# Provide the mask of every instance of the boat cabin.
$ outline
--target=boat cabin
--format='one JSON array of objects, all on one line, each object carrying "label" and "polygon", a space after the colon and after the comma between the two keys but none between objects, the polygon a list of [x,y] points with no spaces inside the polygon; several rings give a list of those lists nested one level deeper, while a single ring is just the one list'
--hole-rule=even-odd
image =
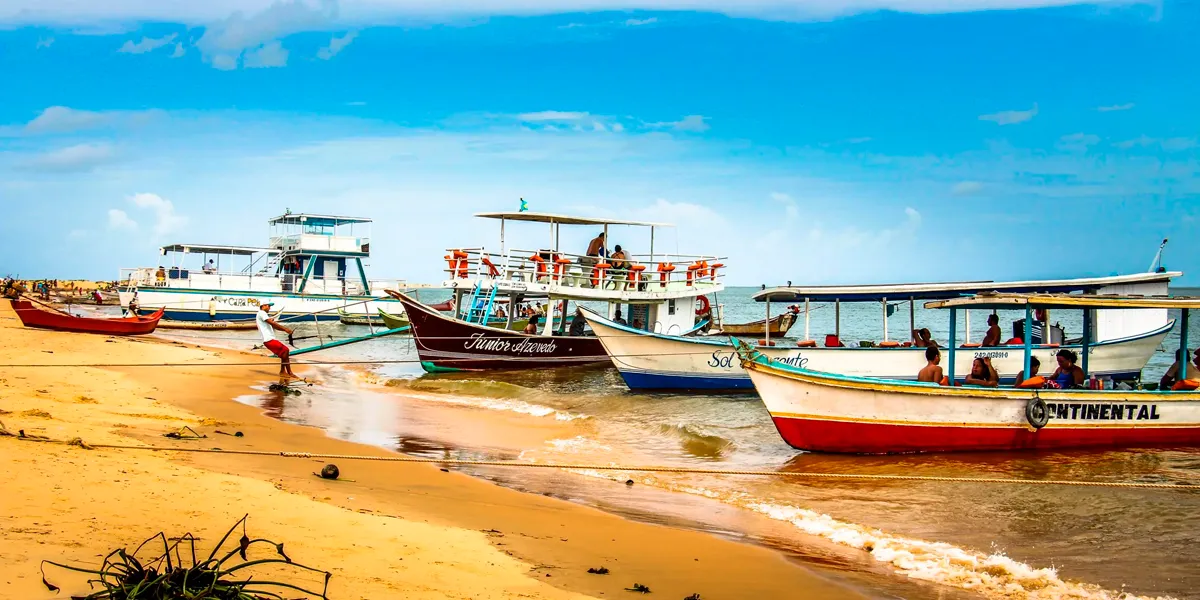
[{"label": "boat cabin", "polygon": [[[620,312],[629,325],[665,334],[680,334],[693,330],[696,322],[695,298],[721,291],[726,259],[710,255],[688,255],[663,252],[655,247],[657,231],[674,225],[629,220],[579,217],[537,212],[489,212],[474,216],[499,222],[499,239],[497,247],[460,247],[447,249],[444,287],[454,291],[456,314],[464,320],[483,323],[491,319],[498,301],[507,300],[512,307],[527,299],[548,299],[559,315],[571,315],[567,302],[606,304],[609,318]],[[562,226],[586,228],[588,237],[604,232],[605,242],[600,250],[589,255],[587,245],[569,251],[560,246]],[[611,227],[631,227],[646,230],[648,238],[638,250],[622,240],[624,256],[614,256],[615,245],[608,234]],[[512,223],[539,224],[546,236],[543,242],[510,244]],[[545,320],[544,333],[565,329],[566,318]]]},{"label": "boat cabin", "polygon": [[121,280],[130,287],[347,296],[382,295],[385,288],[398,287],[396,281],[372,281],[367,278],[364,262],[370,255],[370,219],[332,215],[294,214],[289,212],[269,220],[269,246],[262,247],[189,244],[171,244],[160,248],[160,254],[167,259],[160,266],[121,270]]},{"label": "boat cabin", "polygon": [[[803,345],[814,346],[819,344],[811,338],[810,311],[813,302],[832,303],[835,311],[834,332],[824,336],[823,345],[827,347],[845,347],[848,343],[841,339],[841,306],[843,302],[876,303],[880,306],[882,337],[880,341],[861,342],[853,345],[868,345],[886,348],[911,346],[910,332],[916,329],[915,306],[916,301],[936,301],[987,293],[1167,296],[1170,279],[1181,276],[1182,272],[1159,270],[1155,272],[1088,278],[1002,282],[988,281],[838,286],[786,286],[763,289],[752,298],[765,303],[768,319],[772,303],[781,302],[802,304],[805,323]],[[1145,308],[1138,310],[1101,309],[1089,312],[1084,328],[1090,342],[1103,342],[1125,338],[1163,327],[1168,323],[1167,310],[1159,308]],[[1025,318],[1012,321],[1011,336],[1002,340],[1021,343],[1027,339],[1036,344],[1067,344],[1062,329],[1050,324],[1045,310],[1037,312],[1041,317],[1027,324]],[[902,336],[892,336],[889,327],[897,308],[908,303],[908,326]],[[954,340],[955,347],[980,346],[970,339],[971,311],[965,308],[966,339]],[[955,321],[950,330],[953,334],[958,327]],[[1032,335],[1025,336],[1024,331],[1031,331]]]}]

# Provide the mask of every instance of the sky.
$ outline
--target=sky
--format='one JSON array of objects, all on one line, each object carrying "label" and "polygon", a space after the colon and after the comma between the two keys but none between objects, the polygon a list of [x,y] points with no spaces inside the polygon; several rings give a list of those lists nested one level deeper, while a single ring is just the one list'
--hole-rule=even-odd
[{"label": "sky", "polygon": [[[516,210],[522,197],[533,211],[674,223],[656,237],[656,250],[724,256],[728,284],[871,283],[1084,276],[1145,271],[1162,239],[1170,238],[1164,264],[1185,273],[1182,285],[1200,285],[1200,51],[1200,4],[1193,2],[1078,2],[1071,0],[457,0],[210,0],[202,3],[153,0],[0,0],[0,273],[31,277],[116,279],[120,268],[162,264],[156,248],[173,242],[265,246],[268,219],[287,210],[373,218],[370,277],[439,283],[448,247],[499,247],[498,224],[471,217],[476,212]],[[531,250],[549,242],[541,226],[509,225],[508,245]],[[609,238],[637,254],[648,251],[648,231],[615,227]],[[593,228],[563,229],[563,247],[584,250]]]}]

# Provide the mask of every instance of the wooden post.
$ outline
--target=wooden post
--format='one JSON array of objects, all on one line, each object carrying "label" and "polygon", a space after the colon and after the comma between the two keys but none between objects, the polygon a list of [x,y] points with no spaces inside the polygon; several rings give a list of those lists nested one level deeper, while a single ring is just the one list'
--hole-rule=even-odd
[{"label": "wooden post", "polygon": [[887,310],[888,306],[886,297],[882,299],[883,317],[883,338],[885,342],[889,340],[888,323],[888,317]]},{"label": "wooden post", "polygon": [[915,299],[912,297],[910,297],[910,326],[909,328],[910,332],[910,336],[912,331],[916,329],[915,326]]},{"label": "wooden post", "polygon": [[835,299],[835,337],[837,337],[839,342],[841,341],[840,338],[840,299]]},{"label": "wooden post", "polygon": [[805,300],[805,339],[806,341],[810,339],[810,299],[806,297]]},{"label": "wooden post", "polygon": [[766,299],[766,318],[764,322],[764,346],[770,346],[770,309],[771,299],[769,294]]},{"label": "wooden post", "polygon": [[953,386],[956,380],[955,369],[957,346],[956,342],[957,332],[957,310],[954,308],[950,308],[950,317],[948,347],[948,376],[950,384]]},{"label": "wooden post", "polygon": [[[1089,361],[1088,356],[1092,333],[1092,323],[1091,325],[1092,311],[1089,309],[1084,309],[1083,314],[1083,330],[1081,342],[1081,367],[1086,382],[1089,376]],[[1044,341],[1049,341],[1046,329],[1043,328]],[[1031,321],[1027,321],[1026,327],[1030,327]]]}]

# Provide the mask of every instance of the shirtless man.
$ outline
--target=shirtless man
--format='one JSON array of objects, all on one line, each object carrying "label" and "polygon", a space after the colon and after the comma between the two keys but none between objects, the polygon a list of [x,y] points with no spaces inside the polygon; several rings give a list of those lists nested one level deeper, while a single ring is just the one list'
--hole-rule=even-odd
[{"label": "shirtless man", "polygon": [[981,343],[981,347],[992,347],[1000,345],[1002,333],[998,324],[1000,319],[996,314],[992,314],[987,318],[988,328],[987,332]]},{"label": "shirtless man", "polygon": [[929,382],[940,383],[943,377],[943,370],[940,366],[941,357],[940,352],[936,347],[926,347],[925,356],[927,360],[927,365],[918,372],[918,382]]}]

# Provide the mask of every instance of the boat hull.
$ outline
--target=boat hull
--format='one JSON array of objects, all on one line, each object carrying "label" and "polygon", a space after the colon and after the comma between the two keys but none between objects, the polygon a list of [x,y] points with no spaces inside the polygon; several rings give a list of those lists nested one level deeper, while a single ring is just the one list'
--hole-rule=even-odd
[{"label": "boat hull", "polygon": [[[754,387],[727,339],[670,336],[637,330],[617,324],[590,311],[585,311],[589,324],[600,338],[626,383],[633,390],[748,390]],[[913,380],[925,363],[924,348],[788,348],[776,346],[757,348],[767,357],[790,365],[818,371],[874,378]],[[1135,380],[1174,324],[1169,323],[1161,328],[1128,338],[1089,345],[1089,372],[1116,380]],[[961,348],[957,350],[955,370],[959,380],[969,374],[971,363],[976,356],[990,357],[1003,382],[1012,382],[1023,367],[1023,346],[1003,346],[992,348]],[[1054,355],[1060,347],[1034,346],[1033,353],[1044,367],[1055,364]],[[943,349],[942,367],[949,369],[948,350]],[[1081,346],[1067,346],[1081,353]]]},{"label": "boat hull", "polygon": [[150,334],[155,330],[162,316],[162,309],[147,317],[105,318],[96,318],[78,317],[62,313],[39,309],[30,302],[21,300],[11,300],[11,305],[24,326],[68,332],[99,334],[121,336]]},{"label": "boat hull", "polygon": [[162,329],[197,330],[222,331],[236,331],[253,330],[257,328],[256,322],[252,320],[230,321],[169,321],[164,319],[160,321],[158,327]]},{"label": "boat hull", "polygon": [[[748,323],[723,325],[718,335],[748,337],[762,337],[766,335],[767,329],[766,319]],[[795,313],[787,312],[771,318],[770,323],[770,336],[783,336],[789,331],[796,321]]]},{"label": "boat hull", "polygon": [[[1065,390],[1029,390],[1006,388],[946,387],[928,384],[847,377],[767,363],[761,358],[747,364],[748,372],[783,440],[797,449],[821,452],[871,454],[1154,446],[1200,446],[1200,392],[1176,392]],[[1040,430],[1030,424],[1025,409],[1035,398],[1045,403],[1050,419]]]},{"label": "boat hull", "polygon": [[[139,287],[136,292],[140,311],[144,313],[165,308],[164,318],[179,321],[233,321],[253,319],[262,300],[269,300],[273,303],[272,312],[280,312],[280,319],[299,319],[325,321],[339,321],[338,309],[348,310],[353,314],[374,314],[379,308],[397,310],[399,303],[388,296],[348,296],[198,289]],[[121,306],[127,307],[135,292],[131,290],[119,292]]]},{"label": "boat hull", "polygon": [[444,316],[406,296],[400,295],[408,316],[418,355],[426,371],[505,370],[561,367],[610,363],[602,343],[595,337],[550,336],[532,335],[469,323]]}]

